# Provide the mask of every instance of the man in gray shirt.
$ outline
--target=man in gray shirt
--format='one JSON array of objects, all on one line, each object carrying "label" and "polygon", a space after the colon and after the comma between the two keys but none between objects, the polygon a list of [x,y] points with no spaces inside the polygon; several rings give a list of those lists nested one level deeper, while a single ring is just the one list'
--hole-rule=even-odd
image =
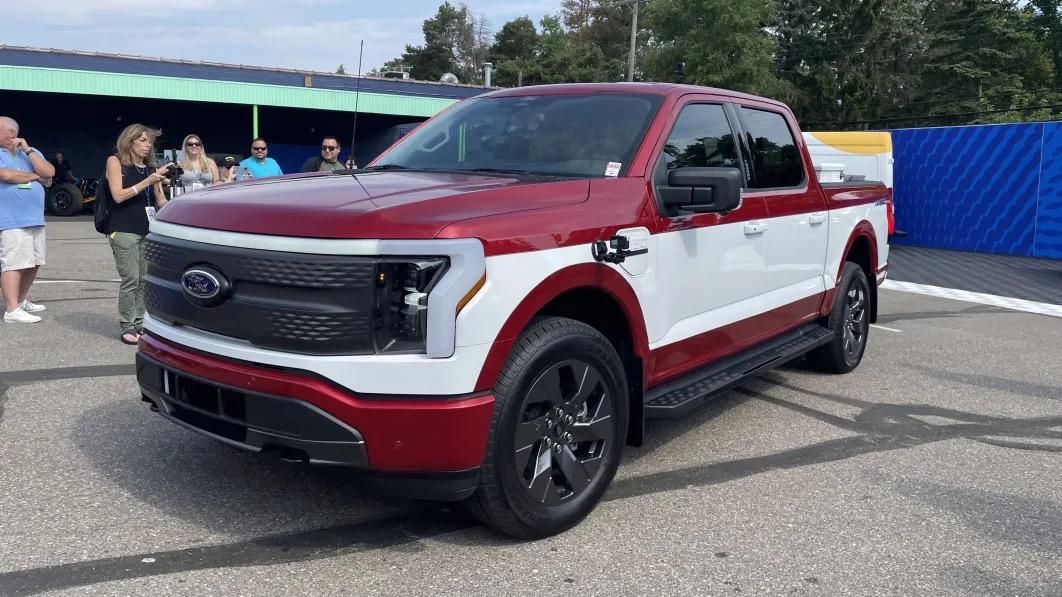
[{"label": "man in gray shirt", "polygon": [[320,155],[309,158],[303,165],[301,171],[304,172],[335,171],[344,169],[343,165],[339,160],[341,147],[338,139],[332,136],[327,136],[322,139]]}]

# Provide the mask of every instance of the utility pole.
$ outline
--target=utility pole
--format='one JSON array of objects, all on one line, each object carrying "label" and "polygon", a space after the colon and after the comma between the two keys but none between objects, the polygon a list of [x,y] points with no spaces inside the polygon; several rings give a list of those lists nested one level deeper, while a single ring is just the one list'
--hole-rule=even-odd
[{"label": "utility pole", "polygon": [[636,54],[637,28],[640,0],[633,0],[632,2],[628,2],[632,7],[633,12],[630,48],[628,64],[627,82],[633,82]]}]

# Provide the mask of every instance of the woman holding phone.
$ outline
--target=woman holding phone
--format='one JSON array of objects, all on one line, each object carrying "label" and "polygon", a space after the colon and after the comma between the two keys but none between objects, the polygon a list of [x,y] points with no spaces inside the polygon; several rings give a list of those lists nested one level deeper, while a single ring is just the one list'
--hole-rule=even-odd
[{"label": "woman holding phone", "polygon": [[172,163],[155,168],[154,144],[159,132],[141,124],[133,124],[126,127],[118,137],[115,152],[106,162],[106,180],[110,196],[106,200],[110,202],[106,233],[109,239],[120,281],[118,308],[120,323],[120,338],[123,343],[133,345],[138,343],[144,315],[144,278],[146,270],[144,255],[144,240],[149,230],[149,222],[166,201],[160,182],[165,178]]}]

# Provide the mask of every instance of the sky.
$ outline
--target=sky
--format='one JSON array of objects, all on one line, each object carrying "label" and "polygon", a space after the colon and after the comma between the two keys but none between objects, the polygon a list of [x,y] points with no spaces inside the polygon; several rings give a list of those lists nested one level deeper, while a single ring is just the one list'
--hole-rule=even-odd
[{"label": "sky", "polygon": [[[185,0],[149,2],[142,0],[52,0],[48,2],[1,0],[4,24],[0,37],[0,44],[197,60],[333,72],[342,63],[349,75],[357,72],[359,40],[364,40],[363,72],[381,65],[387,60],[400,56],[406,44],[422,45],[422,21],[433,16],[443,0],[289,0]],[[494,32],[512,18],[528,15],[537,23],[543,15],[559,12],[561,0],[478,0],[466,2],[472,12],[486,16]]]}]

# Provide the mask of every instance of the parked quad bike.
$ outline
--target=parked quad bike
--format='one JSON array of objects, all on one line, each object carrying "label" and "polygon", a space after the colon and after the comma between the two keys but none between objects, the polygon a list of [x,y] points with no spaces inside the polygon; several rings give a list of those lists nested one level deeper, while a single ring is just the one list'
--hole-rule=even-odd
[{"label": "parked quad bike", "polygon": [[75,183],[67,182],[61,182],[55,183],[47,189],[45,198],[46,208],[49,213],[59,216],[72,216],[80,213],[84,205],[94,200],[99,179],[91,178],[79,178]]}]

